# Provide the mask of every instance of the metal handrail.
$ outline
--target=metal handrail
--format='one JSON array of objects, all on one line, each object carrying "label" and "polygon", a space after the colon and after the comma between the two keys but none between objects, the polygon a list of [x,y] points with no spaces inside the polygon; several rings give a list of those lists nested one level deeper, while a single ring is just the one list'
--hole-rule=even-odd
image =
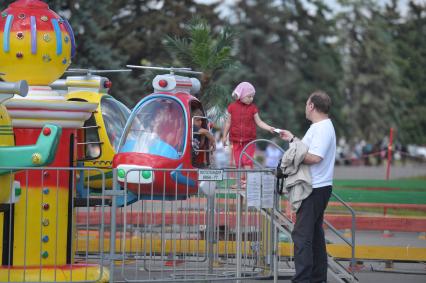
[{"label": "metal handrail", "polygon": [[[355,245],[356,245],[355,241],[356,219],[356,214],[354,210],[342,199],[332,191],[332,196],[336,198],[340,202],[350,211],[351,215],[352,222],[351,229],[351,240],[350,242],[330,223],[324,219],[324,223],[340,238],[347,244],[351,247],[351,266],[355,266],[356,261],[355,260]],[[264,142],[272,144],[278,148],[282,153],[286,152],[280,146],[270,140],[264,139],[257,139],[248,143],[243,149],[239,157],[238,168],[241,167],[241,163],[243,154],[252,161],[259,167],[263,169],[263,166],[246,153],[246,150],[249,146],[258,142]],[[241,183],[240,178],[238,178],[238,186],[240,189]],[[288,217],[280,212],[279,213],[283,216],[288,219]]]},{"label": "metal handrail", "polygon": [[351,264],[352,268],[356,264],[355,259],[355,240],[356,220],[356,214],[352,207],[348,205],[345,201],[332,191],[332,196],[334,197],[341,203],[350,211],[351,215],[351,243],[330,223],[328,221],[324,219],[324,223],[337,235],[351,247]]}]

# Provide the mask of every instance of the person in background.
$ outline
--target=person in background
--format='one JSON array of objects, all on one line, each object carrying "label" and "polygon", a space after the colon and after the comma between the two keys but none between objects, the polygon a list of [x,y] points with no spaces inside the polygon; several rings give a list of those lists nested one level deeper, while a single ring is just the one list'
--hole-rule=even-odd
[{"label": "person in background", "polygon": [[[283,152],[278,148],[274,145],[269,143],[266,148],[265,151],[265,167],[270,168],[276,168],[279,162],[283,155]],[[277,144],[278,142],[277,138],[273,138],[272,141]]]},{"label": "person in background", "polygon": [[[292,234],[292,238],[294,242],[294,254],[296,272],[291,282],[301,282],[305,283],[320,282],[327,282],[327,258],[325,238],[323,228],[323,222],[324,212],[327,206],[332,190],[336,149],[336,138],[333,124],[329,117],[329,112],[331,105],[331,99],[325,92],[319,91],[315,91],[309,97],[306,103],[305,112],[306,117],[312,124],[301,141],[308,147],[308,151],[302,163],[310,165],[310,170],[312,181],[312,193],[303,201],[296,215],[296,221]],[[291,143],[297,139],[289,130],[281,130],[280,134],[281,138]]]},{"label": "person in background", "polygon": [[216,149],[216,145],[214,136],[210,133],[207,129],[203,128],[203,119],[204,115],[200,109],[196,109],[192,112],[193,124],[193,130],[192,149],[193,147],[192,154],[192,161],[195,167],[204,167],[198,160],[199,150],[204,148],[208,140],[209,149],[213,151]]},{"label": "person in background", "polygon": [[229,164],[228,158],[228,154],[222,142],[222,137],[223,135],[221,131],[216,131],[215,135],[216,143],[216,150],[214,154],[214,156],[216,168],[224,168],[228,166]]},{"label": "person in background", "polygon": [[[232,93],[233,98],[237,100],[228,106],[228,115],[224,126],[223,133],[222,142],[225,147],[227,145],[228,133],[229,135],[229,140],[232,145],[232,153],[233,159],[237,168],[241,167],[246,168],[253,168],[253,161],[243,155],[240,165],[239,160],[242,151],[247,144],[256,139],[256,126],[272,133],[275,128],[262,121],[258,113],[258,109],[253,102],[255,94],[255,89],[253,85],[248,82],[240,82]],[[255,145],[253,144],[246,149],[246,153],[252,158],[254,158],[255,149]],[[243,186],[246,180],[242,179]]]}]

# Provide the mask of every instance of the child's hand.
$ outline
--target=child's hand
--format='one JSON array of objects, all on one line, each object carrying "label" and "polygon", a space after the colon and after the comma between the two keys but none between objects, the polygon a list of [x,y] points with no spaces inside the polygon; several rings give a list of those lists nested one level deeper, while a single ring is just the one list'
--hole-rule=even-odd
[{"label": "child's hand", "polygon": [[227,138],[225,137],[222,138],[222,143],[224,147],[227,146]]},{"label": "child's hand", "polygon": [[211,143],[210,148],[213,152],[214,151],[216,150],[216,145],[213,141],[213,143]]},{"label": "child's hand", "polygon": [[268,131],[271,133],[274,133],[275,129],[274,127],[270,127]]}]

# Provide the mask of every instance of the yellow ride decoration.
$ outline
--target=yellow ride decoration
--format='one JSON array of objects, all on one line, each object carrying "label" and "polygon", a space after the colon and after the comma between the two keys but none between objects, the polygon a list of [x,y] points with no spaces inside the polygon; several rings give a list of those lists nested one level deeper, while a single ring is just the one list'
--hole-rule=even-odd
[{"label": "yellow ride decoration", "polygon": [[50,9],[46,3],[38,1],[19,0],[9,5],[9,8],[3,11],[0,20],[0,51],[1,71],[5,73],[1,77],[6,81],[11,81],[26,80],[29,85],[47,85],[61,76],[71,63],[71,56],[74,49],[74,36],[68,22]]}]

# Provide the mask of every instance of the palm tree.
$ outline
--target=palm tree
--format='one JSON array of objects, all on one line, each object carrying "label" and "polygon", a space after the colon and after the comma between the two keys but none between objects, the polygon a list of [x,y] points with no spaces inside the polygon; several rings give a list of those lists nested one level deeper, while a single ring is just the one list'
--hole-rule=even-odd
[{"label": "palm tree", "polygon": [[195,18],[185,28],[186,36],[180,38],[168,36],[165,39],[165,45],[167,49],[178,61],[184,67],[188,67],[203,73],[200,78],[201,86],[201,91],[198,97],[205,107],[211,119],[218,123],[226,108],[227,103],[231,100],[231,86],[221,81],[229,69],[235,65],[235,61],[231,54],[232,49],[236,35],[234,31],[228,26],[223,27],[219,32],[215,34],[205,19]]}]

